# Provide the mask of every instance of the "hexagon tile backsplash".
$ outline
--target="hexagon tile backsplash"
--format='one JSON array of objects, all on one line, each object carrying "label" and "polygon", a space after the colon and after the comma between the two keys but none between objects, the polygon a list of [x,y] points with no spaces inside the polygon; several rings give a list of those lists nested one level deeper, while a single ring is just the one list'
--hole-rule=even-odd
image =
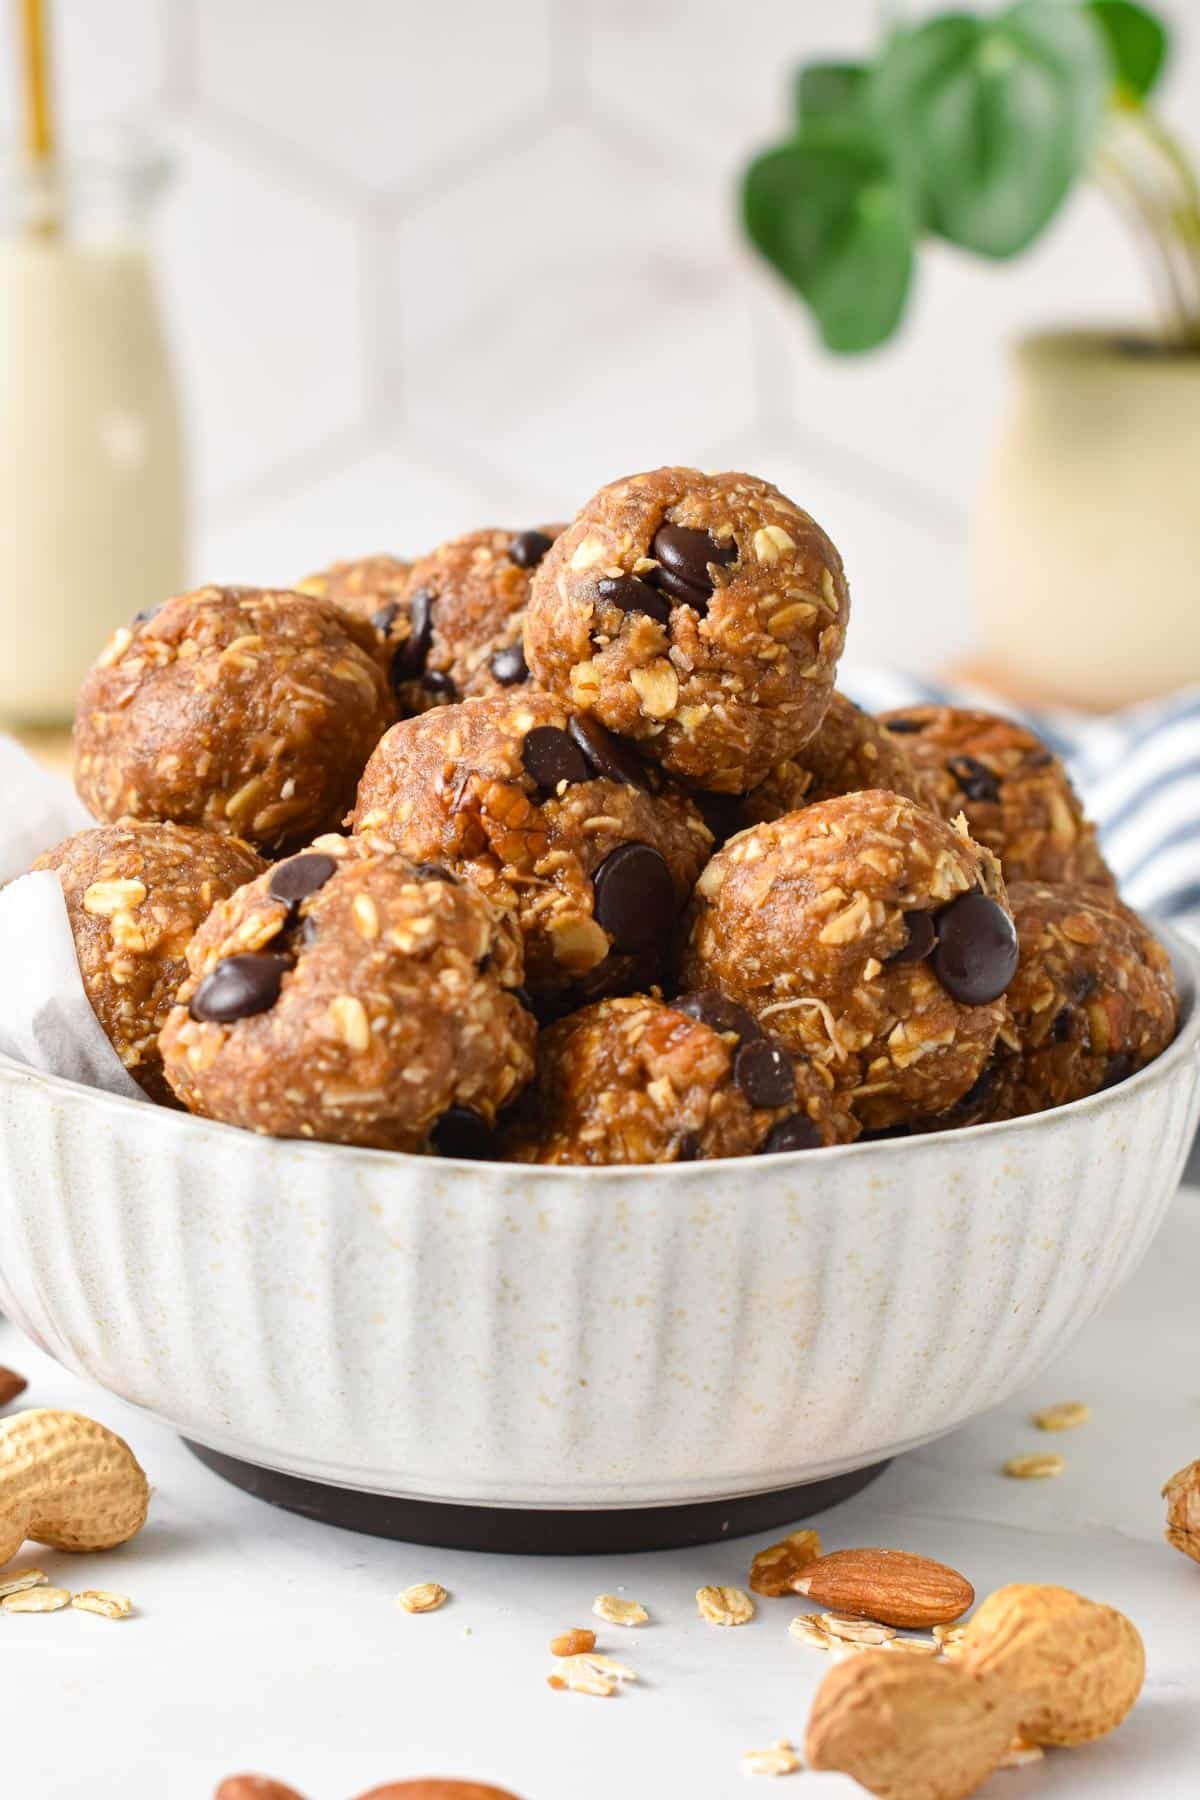
[{"label": "hexagon tile backsplash", "polygon": [[[414,553],[459,529],[567,515],[601,480],[667,459],[747,466],[770,476],[819,517],[842,546],[855,593],[855,654],[933,666],[967,644],[962,547],[973,489],[1005,389],[1005,340],[1034,323],[1145,314],[1139,277],[1096,197],[1082,197],[1034,254],[1009,268],[983,268],[947,252],[928,261],[901,340],[867,359],[835,361],[819,350],[803,312],[754,263],[738,238],[736,171],[785,112],[788,69],[803,56],[860,50],[878,22],[872,0],[284,0],[60,0],[53,9],[57,68],[67,132],[129,121],[161,129],[174,154],[177,177],[161,218],[160,267],[191,428],[197,579],[286,582],[333,558],[382,548]],[[1200,65],[1183,50],[1168,95],[1181,120],[1200,97]],[[13,135],[12,68],[2,118]]]}]

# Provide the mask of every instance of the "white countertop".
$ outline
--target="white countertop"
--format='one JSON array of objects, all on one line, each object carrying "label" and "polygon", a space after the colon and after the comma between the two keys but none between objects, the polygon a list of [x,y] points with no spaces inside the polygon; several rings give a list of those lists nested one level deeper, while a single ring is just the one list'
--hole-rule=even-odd
[{"label": "white countertop", "polygon": [[[528,1800],[612,1800],[614,1794],[711,1800],[777,1790],[742,1774],[740,1753],[786,1736],[798,1744],[825,1659],[786,1634],[797,1603],[764,1600],[749,1627],[721,1631],[696,1616],[694,1592],[702,1583],[744,1583],[755,1539],[636,1558],[507,1559],[404,1546],[317,1526],[248,1498],[200,1466],[171,1435],[49,1362],[11,1324],[0,1322],[0,1359],[30,1378],[23,1404],[79,1408],[128,1436],[156,1486],[149,1526],[129,1548],[81,1559],[28,1547],[20,1559],[75,1590],[92,1585],[130,1593],[139,1613],[120,1625],[77,1613],[0,1618],[0,1663],[5,1684],[3,1790],[25,1800],[209,1800],[220,1777],[242,1769],[273,1774],[314,1800],[346,1800],[378,1782],[434,1772],[496,1782]],[[981,1595],[1010,1580],[1059,1582],[1122,1608],[1144,1633],[1150,1669],[1135,1713],[1110,1739],[992,1779],[999,1800],[1033,1796],[1194,1800],[1200,1787],[1200,1570],[1163,1543],[1161,1484],[1200,1452],[1200,1190],[1183,1189],[1153,1250],[1129,1286],[1036,1385],[981,1420],[896,1463],[862,1495],[818,1520],[827,1549],[869,1543],[929,1553],[963,1570]],[[637,1667],[640,1685],[608,1701],[548,1689],[549,1636],[573,1624],[596,1624],[605,1649]],[[594,1595],[621,1590],[650,1609],[652,1625],[626,1632],[589,1618]],[[1094,1416],[1083,1428],[1051,1438],[1031,1428],[1030,1409],[1064,1399],[1086,1399]],[[1008,1455],[1051,1447],[1069,1464],[1058,1480],[1019,1483],[996,1472]],[[399,1588],[425,1578],[442,1582],[453,1600],[436,1614],[409,1617],[392,1604]],[[843,1777],[797,1774],[780,1795],[850,1795],[860,1791]]]}]

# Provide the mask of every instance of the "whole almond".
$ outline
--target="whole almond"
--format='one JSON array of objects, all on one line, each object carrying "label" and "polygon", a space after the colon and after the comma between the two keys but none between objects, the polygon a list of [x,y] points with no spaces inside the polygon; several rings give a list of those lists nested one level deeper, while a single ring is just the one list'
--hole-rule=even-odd
[{"label": "whole almond", "polygon": [[215,1800],[304,1800],[302,1796],[292,1787],[268,1777],[251,1774],[241,1774],[225,1778],[216,1791]]},{"label": "whole almond", "polygon": [[998,1678],[1019,1696],[1018,1732],[1027,1742],[1043,1745],[1077,1745],[1102,1736],[1119,1724],[1135,1703],[1144,1679],[1144,1649],[1140,1635],[1129,1619],[1116,1610],[1055,1586],[1012,1584],[989,1595],[963,1630],[961,1666],[968,1672]]},{"label": "whole almond", "polygon": [[974,1589],[960,1573],[932,1560],[906,1552],[875,1548],[836,1551],[817,1559],[792,1580],[792,1590],[837,1613],[861,1617],[901,1627],[926,1629],[935,1624],[949,1624],[963,1615],[974,1602]]},{"label": "whole almond", "polygon": [[804,1743],[805,1760],[810,1769],[844,1772],[883,1800],[964,1800],[998,1767],[1011,1746],[1015,1730],[1013,1701],[1001,1682],[970,1675],[959,1665],[916,1658],[865,1654],[835,1665],[824,1678],[814,1700]]},{"label": "whole almond", "polygon": [[7,1367],[0,1366],[0,1406],[7,1405],[25,1391],[28,1385],[26,1379]]}]

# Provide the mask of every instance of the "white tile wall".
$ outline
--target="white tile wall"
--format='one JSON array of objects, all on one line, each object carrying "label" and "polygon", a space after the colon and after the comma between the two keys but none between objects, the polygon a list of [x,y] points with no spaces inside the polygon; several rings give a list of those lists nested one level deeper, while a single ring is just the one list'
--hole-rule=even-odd
[{"label": "white tile wall", "polygon": [[[542,520],[573,509],[600,480],[665,459],[739,463],[773,477],[825,523],[844,549],[855,595],[854,652],[929,666],[964,648],[971,630],[962,555],[970,501],[1003,397],[1005,340],[1035,323],[1143,315],[1147,301],[1125,240],[1095,195],[1081,195],[1038,250],[1017,264],[988,268],[946,250],[927,255],[904,337],[880,354],[848,362],[823,355],[800,308],[758,267],[739,241],[734,206],[736,169],[784,115],[788,69],[803,55],[861,48],[879,10],[867,0],[183,0],[57,0],[57,64],[68,126],[156,117],[174,150],[179,174],[159,222],[163,283],[192,427],[198,579],[287,580],[332,557],[380,548],[415,550],[476,523]],[[1167,108],[1185,127],[1200,95],[1200,51],[1181,42]],[[1170,0],[1181,37],[1200,43],[1200,18],[1186,0]],[[12,78],[0,103],[0,130],[12,130]]]}]

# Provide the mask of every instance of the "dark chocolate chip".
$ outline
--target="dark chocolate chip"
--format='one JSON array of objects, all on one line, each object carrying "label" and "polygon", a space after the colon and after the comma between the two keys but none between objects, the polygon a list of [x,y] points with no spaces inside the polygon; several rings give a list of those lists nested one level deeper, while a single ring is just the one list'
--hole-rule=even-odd
[{"label": "dark chocolate chip", "polygon": [[433,637],[433,594],[429,589],[419,588],[412,594],[409,604],[410,632],[408,637],[398,645],[391,662],[390,675],[393,688],[398,688],[406,682],[417,678],[423,673]]},{"label": "dark chocolate chip", "polygon": [[451,702],[457,699],[457,689],[454,681],[450,675],[444,671],[426,670],[420,678],[423,691],[444,697]]},{"label": "dark chocolate chip", "polygon": [[707,568],[710,563],[726,566],[736,560],[737,550],[734,544],[722,546],[707,531],[665,524],[656,533],[651,545],[651,553],[661,565],[655,572],[655,585],[662,591],[702,612],[706,611],[714,587]]},{"label": "dark chocolate chip", "polygon": [[821,1139],[819,1129],[808,1116],[802,1113],[797,1113],[775,1124],[759,1147],[758,1154],[774,1154],[792,1151],[808,1150],[820,1147]]},{"label": "dark chocolate chip", "polygon": [[924,722],[901,718],[882,721],[888,731],[897,734],[903,735],[920,733],[924,728]]},{"label": "dark chocolate chip", "polygon": [[963,1122],[989,1095],[997,1080],[997,1064],[990,1060],[983,1068],[973,1084],[952,1106],[939,1116],[948,1128]]},{"label": "dark chocolate chip", "polygon": [[155,617],[164,603],[160,603],[138,611],[133,617],[133,623],[138,624],[146,622]]},{"label": "dark chocolate chip", "polygon": [[567,731],[555,726],[537,726],[524,737],[522,752],[523,767],[544,793],[554,794],[562,783],[572,785],[589,780],[589,771],[582,752]]},{"label": "dark chocolate chip", "polygon": [[336,872],[337,866],[335,859],[323,853],[306,852],[275,865],[269,878],[267,890],[269,897],[295,908],[304,900],[321,889]]},{"label": "dark chocolate chip", "polygon": [[395,620],[400,610],[400,601],[394,600],[385,604],[372,615],[370,621],[373,627],[378,631],[386,634]]},{"label": "dark chocolate chip", "polygon": [[525,656],[523,643],[519,640],[515,643],[496,651],[490,661],[491,673],[498,683],[504,686],[521,684],[528,679],[529,671]]},{"label": "dark chocolate chip", "polygon": [[738,794],[726,794],[703,791],[694,791],[691,797],[714,838],[716,848],[720,848],[733,836],[742,830],[747,823],[743,807],[745,796]]},{"label": "dark chocolate chip", "polygon": [[596,777],[642,789],[648,786],[645,766],[629,746],[589,715],[574,714],[569,718],[567,730]]},{"label": "dark chocolate chip", "polygon": [[935,975],[949,994],[963,1005],[980,1005],[994,1001],[1006,991],[1016,971],[1019,958],[1018,936],[1011,917],[997,902],[982,894],[967,893],[943,908],[937,916],[937,944],[931,961]]},{"label": "dark chocolate chip", "polygon": [[1070,1035],[1073,1014],[1071,1006],[1063,1006],[1056,1015],[1049,1034],[1053,1041],[1060,1044],[1066,1041]]},{"label": "dark chocolate chip", "polygon": [[1091,997],[1098,987],[1098,979],[1092,970],[1083,970],[1078,973],[1073,982],[1073,997],[1077,1002],[1081,1002]]},{"label": "dark chocolate chip", "polygon": [[1042,768],[1050,766],[1054,762],[1054,757],[1050,751],[1044,749],[1030,752],[1024,758],[1026,768]]},{"label": "dark chocolate chip", "polygon": [[1133,1058],[1127,1053],[1122,1052],[1114,1054],[1109,1057],[1104,1078],[1101,1084],[1102,1092],[1123,1082],[1133,1074],[1134,1070]]},{"label": "dark chocolate chip", "polygon": [[696,1131],[689,1131],[680,1138],[677,1151],[677,1161],[682,1162],[690,1162],[696,1160],[700,1146],[700,1134]]},{"label": "dark chocolate chip", "polygon": [[552,546],[554,540],[548,535],[538,530],[528,529],[517,534],[512,540],[509,551],[510,559],[521,568],[530,569],[539,565]]},{"label": "dark chocolate chip", "polygon": [[476,971],[481,974],[485,973],[490,969],[493,959],[492,952],[489,950],[483,953],[476,961]]},{"label": "dark chocolate chip", "polygon": [[597,591],[601,599],[616,605],[625,612],[638,612],[646,614],[663,624],[668,623],[670,616],[670,606],[662,596],[646,583],[633,576],[623,576],[616,578],[601,579],[597,585]]},{"label": "dark chocolate chip", "polygon": [[771,1108],[785,1105],[796,1098],[795,1070],[790,1059],[782,1047],[764,1037],[742,1045],[735,1056],[733,1072],[734,1081],[754,1107]]},{"label": "dark chocolate chip", "polygon": [[699,1021],[720,1034],[732,1033],[743,1043],[764,1038],[763,1028],[750,1011],[714,987],[689,994],[673,1002],[673,1009]]},{"label": "dark chocolate chip", "polygon": [[491,1161],[496,1160],[497,1148],[493,1132],[483,1117],[473,1109],[457,1105],[449,1108],[434,1125],[431,1134],[432,1143],[440,1156],[470,1160]]},{"label": "dark chocolate chip", "polygon": [[273,953],[244,953],[222,959],[199,985],[189,1004],[189,1015],[197,1021],[228,1023],[269,1010],[278,998],[284,973],[291,965],[286,957]]},{"label": "dark chocolate chip", "polygon": [[537,1010],[532,997],[526,988],[520,986],[507,990],[526,1011],[535,1014]]},{"label": "dark chocolate chip", "polygon": [[459,885],[458,877],[444,865],[430,861],[422,861],[413,865],[414,873],[423,880],[432,879],[443,881],[453,886]]},{"label": "dark chocolate chip", "polygon": [[667,944],[672,932],[677,908],[673,881],[667,863],[659,851],[643,843],[635,842],[620,845],[604,859],[593,877],[595,918],[619,951],[636,952]]},{"label": "dark chocolate chip", "polygon": [[998,802],[1000,798],[999,778],[993,771],[975,758],[967,755],[958,755],[947,758],[946,767],[967,799],[974,802]]},{"label": "dark chocolate chip", "polygon": [[936,934],[933,917],[928,911],[906,911],[903,916],[908,935],[906,943],[888,959],[889,964],[923,962],[934,949]]}]

